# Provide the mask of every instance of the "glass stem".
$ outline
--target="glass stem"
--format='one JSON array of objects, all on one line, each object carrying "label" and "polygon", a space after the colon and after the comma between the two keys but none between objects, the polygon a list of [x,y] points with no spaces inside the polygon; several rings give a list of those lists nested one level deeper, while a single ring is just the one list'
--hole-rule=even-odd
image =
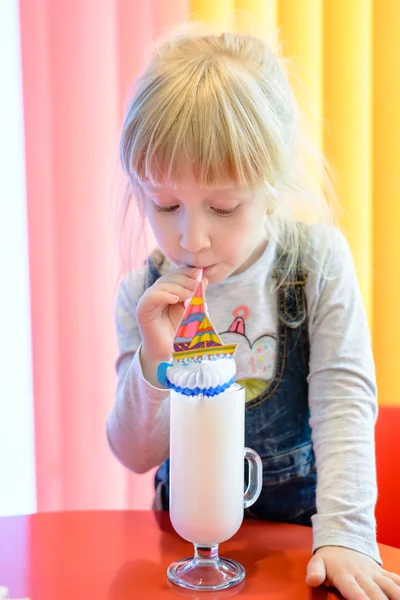
[{"label": "glass stem", "polygon": [[217,561],[219,557],[218,554],[218,544],[210,546],[202,546],[194,544],[194,560],[200,562],[204,563],[209,562],[213,562]]}]

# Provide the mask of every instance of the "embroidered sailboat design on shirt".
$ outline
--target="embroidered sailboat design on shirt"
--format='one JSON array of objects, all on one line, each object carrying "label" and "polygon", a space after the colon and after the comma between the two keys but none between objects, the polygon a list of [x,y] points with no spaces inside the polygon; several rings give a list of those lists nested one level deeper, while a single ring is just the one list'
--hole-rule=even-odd
[{"label": "embroidered sailboat design on shirt", "polygon": [[204,289],[203,284],[201,281],[188,306],[175,336],[174,345],[173,359],[179,361],[186,359],[204,359],[205,356],[212,356],[216,358],[220,356],[231,357],[234,353],[236,348],[236,344],[224,345],[215,330],[206,311],[206,305],[204,299]]}]

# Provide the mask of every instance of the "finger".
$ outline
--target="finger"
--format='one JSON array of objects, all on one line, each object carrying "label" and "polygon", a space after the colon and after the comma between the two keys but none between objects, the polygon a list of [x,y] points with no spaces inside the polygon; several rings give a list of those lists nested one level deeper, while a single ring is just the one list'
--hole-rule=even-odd
[{"label": "finger", "polygon": [[157,281],[152,288],[147,288],[150,290],[161,288],[164,289],[169,289],[169,286],[173,285],[178,286],[183,289],[187,290],[187,291],[191,297],[194,294],[199,284],[194,280],[182,275],[176,275],[169,279],[161,280]]},{"label": "finger", "polygon": [[320,557],[313,557],[309,562],[307,567],[306,584],[312,587],[316,587],[321,585],[325,582],[326,578],[326,570],[324,560]]},{"label": "finger", "polygon": [[200,276],[199,275],[203,270],[202,268],[192,267],[186,266],[188,267],[182,267],[176,270],[175,272],[180,272],[189,274],[189,276],[196,277]]},{"label": "finger", "polygon": [[160,290],[153,292],[150,298],[146,299],[143,296],[137,307],[136,316],[138,321],[141,325],[152,320],[156,315],[161,313],[163,309],[169,305],[173,305],[179,303],[181,300],[180,296],[176,293],[164,290]]},{"label": "finger", "polygon": [[[393,579],[383,575],[381,576],[376,576],[375,579],[376,584],[379,586],[386,596],[388,598],[391,600],[400,600],[400,586]],[[395,574],[390,574],[393,575]]]},{"label": "finger", "polygon": [[185,269],[174,271],[165,275],[158,279],[158,282],[170,281],[181,282],[187,280],[194,287],[198,286],[201,280],[199,277],[201,273],[201,269],[194,269],[188,268]]},{"label": "finger", "polygon": [[179,297],[180,302],[192,297],[194,290],[191,289],[184,286],[179,283],[171,282],[164,282],[164,283],[153,287],[148,289],[143,296],[143,300],[151,302],[156,298],[160,298],[159,294],[167,292],[172,295]]},{"label": "finger", "polygon": [[356,580],[352,575],[346,573],[346,574],[338,576],[333,578],[332,583],[338,590],[346,600],[369,600],[369,598]]},{"label": "finger", "polygon": [[166,304],[175,304],[181,301],[180,290],[176,290],[170,289],[172,290],[163,290],[155,291],[151,296],[151,304],[149,301],[149,305],[152,304],[155,306],[162,306]]},{"label": "finger", "polygon": [[375,580],[370,577],[367,577],[363,575],[358,575],[356,579],[361,588],[364,590],[367,596],[371,600],[387,600],[387,597]]},{"label": "finger", "polygon": [[393,581],[399,586],[400,586],[400,575],[387,571],[383,569],[383,574],[384,576],[389,578]]}]

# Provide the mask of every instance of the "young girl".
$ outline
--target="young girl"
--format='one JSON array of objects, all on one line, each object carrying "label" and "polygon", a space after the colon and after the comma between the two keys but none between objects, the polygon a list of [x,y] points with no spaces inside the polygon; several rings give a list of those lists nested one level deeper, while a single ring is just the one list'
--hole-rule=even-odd
[{"label": "young girl", "polygon": [[246,444],[256,450],[263,460],[264,480],[262,495],[246,516],[313,526],[313,552],[305,579],[310,586],[335,585],[347,600],[388,598],[400,600],[400,577],[383,570],[376,541],[374,510],[377,495],[374,450],[374,426],[377,412],[376,391],[370,339],[350,250],[344,238],[332,225],[300,222],[299,207],[324,199],[304,173],[298,110],[281,61],[262,41],[251,36],[226,33],[222,35],[181,34],[161,44],[138,82],[121,133],[121,160],[140,211],[149,221],[160,249],[150,256],[145,266],[122,279],[115,309],[120,354],[117,363],[118,381],[116,401],[107,423],[108,442],[118,459],[131,470],[141,474],[157,466],[155,508],[168,509],[169,481],[169,393],[157,383],[157,365],[170,359],[175,333],[184,311],[184,303],[194,293],[200,268],[206,281],[208,309],[224,343],[237,343],[237,378],[246,388]]}]

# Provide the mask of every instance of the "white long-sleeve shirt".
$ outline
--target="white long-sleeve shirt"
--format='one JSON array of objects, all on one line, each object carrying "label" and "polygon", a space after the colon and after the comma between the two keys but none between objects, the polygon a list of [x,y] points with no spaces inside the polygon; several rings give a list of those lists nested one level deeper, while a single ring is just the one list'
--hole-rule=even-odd
[{"label": "white long-sleeve shirt", "polygon": [[[347,242],[341,234],[319,225],[313,228],[312,241],[306,262],[309,266],[306,290],[310,350],[309,391],[310,421],[317,473],[317,514],[312,517],[313,533],[313,550],[325,545],[339,545],[359,551],[381,563],[376,540],[374,510],[377,494],[375,460],[374,429],[377,413],[375,373],[369,332],[353,261]],[[126,275],[119,286],[116,304],[116,323],[119,354],[117,361],[118,382],[115,402],[107,423],[107,433],[110,447],[122,464],[138,473],[144,473],[164,461],[169,456],[169,392],[152,386],[144,379],[140,362],[140,335],[135,316],[137,303],[144,290],[145,267]],[[257,380],[264,388],[274,373],[278,323],[277,300],[273,277],[276,243],[272,238],[261,257],[244,272],[207,287],[207,305],[213,324],[225,343],[240,342],[235,355],[238,381]],[[166,261],[163,266],[162,274],[175,268]],[[245,391],[249,398],[257,392],[250,387]]]}]

